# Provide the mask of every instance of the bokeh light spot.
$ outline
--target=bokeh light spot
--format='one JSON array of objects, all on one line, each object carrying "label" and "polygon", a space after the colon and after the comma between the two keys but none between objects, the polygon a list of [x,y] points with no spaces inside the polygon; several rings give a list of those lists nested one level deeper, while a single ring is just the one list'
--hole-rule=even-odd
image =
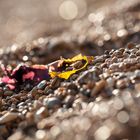
[{"label": "bokeh light spot", "polygon": [[63,2],[62,3],[59,8],[59,14],[63,19],[67,20],[71,20],[77,17],[78,13],[78,8],[75,2],[68,0]]},{"label": "bokeh light spot", "polygon": [[127,123],[129,120],[129,116],[127,112],[126,111],[122,111],[118,113],[117,118],[120,123]]}]

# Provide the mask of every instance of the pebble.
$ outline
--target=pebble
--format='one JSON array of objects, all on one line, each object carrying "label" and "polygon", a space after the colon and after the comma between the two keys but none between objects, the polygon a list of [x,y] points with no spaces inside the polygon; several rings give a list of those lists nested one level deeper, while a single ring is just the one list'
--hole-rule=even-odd
[{"label": "pebble", "polygon": [[9,90],[8,90],[4,92],[5,97],[6,96],[10,96],[14,94],[14,92]]},{"label": "pebble", "polygon": [[74,95],[78,94],[78,91],[73,89],[68,89],[67,92],[67,94]]},{"label": "pebble", "polygon": [[17,106],[17,107],[24,106],[27,104],[24,102],[20,102]]},{"label": "pebble", "polygon": [[61,102],[58,98],[54,97],[50,97],[52,98],[45,98],[43,101],[43,105],[47,107],[49,109],[55,109],[61,107]]},{"label": "pebble", "polygon": [[76,62],[71,65],[74,69],[78,69],[82,67],[83,65],[82,61],[78,61]]},{"label": "pebble", "polygon": [[47,83],[47,82],[48,81],[44,80],[42,81],[37,85],[37,89],[44,89]]},{"label": "pebble", "polygon": [[74,96],[69,95],[65,97],[67,98],[64,99],[64,103],[67,108],[70,108],[71,107],[74,100]]},{"label": "pebble", "polygon": [[127,46],[128,49],[133,49],[135,46],[135,44],[131,42],[132,43],[128,43]]},{"label": "pebble", "polygon": [[72,107],[76,110],[81,110],[82,108],[82,100],[81,99],[78,99],[74,100],[74,101],[72,105]]},{"label": "pebble", "polygon": [[30,93],[32,96],[33,98],[38,92],[37,87],[34,87],[30,92]]},{"label": "pebble", "polygon": [[35,100],[33,104],[33,107],[36,109],[40,108],[43,104],[41,104],[43,103],[37,100]]},{"label": "pebble", "polygon": [[102,89],[103,91],[104,86],[105,88],[106,82],[105,80],[101,80],[97,82],[96,82],[95,86],[91,92],[91,97],[95,97]]},{"label": "pebble", "polygon": [[140,56],[140,50],[136,52],[136,56]]},{"label": "pebble", "polygon": [[27,121],[31,123],[32,122],[34,121],[34,113],[32,112],[27,112],[25,118],[26,116]]},{"label": "pebble", "polygon": [[120,89],[125,88],[129,86],[129,80],[127,79],[121,79],[123,80],[118,80],[116,83],[116,87]]},{"label": "pebble", "polygon": [[76,80],[76,82],[80,84],[84,84],[88,83],[89,80],[94,80],[95,81],[99,80],[98,73],[97,75],[97,70],[95,69],[91,69],[93,70],[88,70],[83,72]]},{"label": "pebble", "polygon": [[138,93],[140,90],[140,83],[136,84],[135,85],[135,89]]},{"label": "pebble", "polygon": [[134,74],[136,78],[140,78],[140,70],[136,70]]},{"label": "pebble", "polygon": [[50,85],[52,89],[55,89],[59,87],[61,82],[61,79],[57,77],[56,77],[51,81],[51,85]]},{"label": "pebble", "polygon": [[44,91],[46,95],[52,94],[54,91],[50,88],[52,87],[46,86],[45,90]]},{"label": "pebble", "polygon": [[2,124],[15,120],[19,117],[19,114],[18,113],[8,112],[1,117],[0,118],[0,124]]},{"label": "pebble", "polygon": [[43,106],[44,107],[40,107],[36,112],[35,115],[35,119],[36,121],[40,121],[42,119],[48,116],[48,112],[47,108]]},{"label": "pebble", "polygon": [[6,126],[7,125],[2,124],[4,125],[0,125],[0,135],[1,133],[0,138],[1,140],[5,140],[1,138],[1,136],[6,138],[9,134],[7,129]]},{"label": "pebble", "polygon": [[110,78],[107,79],[106,82],[107,80],[108,87],[112,87],[113,88],[115,84],[115,79],[110,77]]}]

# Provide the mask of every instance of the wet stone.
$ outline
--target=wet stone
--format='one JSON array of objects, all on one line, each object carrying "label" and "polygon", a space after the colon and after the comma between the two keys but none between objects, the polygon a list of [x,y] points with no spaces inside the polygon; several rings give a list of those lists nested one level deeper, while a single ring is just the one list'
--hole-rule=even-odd
[{"label": "wet stone", "polygon": [[27,103],[23,102],[20,102],[17,106],[18,107],[23,106]]},{"label": "wet stone", "polygon": [[76,85],[73,83],[72,83],[68,85],[67,89],[67,93],[72,95],[76,95],[78,93],[78,89]]},{"label": "wet stone", "polygon": [[48,81],[44,80],[42,81],[37,85],[37,89],[44,89],[47,83],[47,82]]},{"label": "wet stone", "polygon": [[37,87],[34,87],[30,92],[32,96],[35,96],[38,92]]},{"label": "wet stone", "polygon": [[68,89],[67,92],[67,94],[74,95],[78,94],[78,91],[73,89]]},{"label": "wet stone", "polygon": [[52,98],[45,98],[43,101],[43,105],[47,107],[49,109],[55,109],[61,106],[61,102],[58,98],[54,97],[50,97]]},{"label": "wet stone", "polygon": [[73,84],[75,83],[71,83],[67,86],[67,90],[68,89],[78,90],[77,85]]},{"label": "wet stone", "polygon": [[80,93],[85,96],[88,97],[90,97],[91,91],[92,90],[88,89],[80,88]]},{"label": "wet stone", "polygon": [[66,107],[67,108],[71,107],[74,100],[74,96],[68,95],[64,100],[64,104]]},{"label": "wet stone", "polygon": [[98,75],[95,69],[94,69],[90,71],[86,71],[81,74],[77,79],[76,82],[80,84],[83,84],[88,83],[89,80],[93,80],[98,81],[99,79]]},{"label": "wet stone", "polygon": [[73,74],[70,78],[71,83],[72,82],[75,81],[78,77],[80,75],[76,74]]},{"label": "wet stone", "polygon": [[44,91],[46,95],[52,94],[54,91],[48,86],[47,86]]},{"label": "wet stone", "polygon": [[55,77],[51,82],[50,86],[51,86],[52,89],[55,89],[59,87],[60,85],[61,79],[57,77]]}]

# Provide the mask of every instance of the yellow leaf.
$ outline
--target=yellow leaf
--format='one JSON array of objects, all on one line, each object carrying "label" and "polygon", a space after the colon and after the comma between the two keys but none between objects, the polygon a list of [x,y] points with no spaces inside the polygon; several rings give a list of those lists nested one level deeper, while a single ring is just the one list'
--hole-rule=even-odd
[{"label": "yellow leaf", "polygon": [[62,59],[67,63],[69,63],[74,62],[80,60],[84,59],[82,58],[84,57],[80,54],[78,55],[77,55],[74,57],[70,59]]},{"label": "yellow leaf", "polygon": [[61,78],[68,79],[72,74],[76,73],[77,70],[71,70],[73,71],[69,71],[63,72],[57,75],[57,76]]},{"label": "yellow leaf", "polygon": [[87,58],[87,56],[83,56],[80,54],[70,59],[63,59],[64,62],[69,63],[75,62],[81,60],[85,60],[86,62],[84,66],[78,69],[64,72],[51,72],[49,73],[52,78],[56,77],[57,76],[60,78],[67,79],[73,74],[77,72],[78,71],[82,70],[83,69],[88,65],[91,60],[93,60],[93,57],[92,56],[88,56]]},{"label": "yellow leaf", "polygon": [[49,73],[52,78],[56,77],[58,74],[57,72],[51,72]]}]

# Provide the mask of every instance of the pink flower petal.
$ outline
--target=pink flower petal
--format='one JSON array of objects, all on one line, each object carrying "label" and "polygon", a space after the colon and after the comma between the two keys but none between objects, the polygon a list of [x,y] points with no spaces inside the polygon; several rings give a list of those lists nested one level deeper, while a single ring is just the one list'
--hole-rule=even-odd
[{"label": "pink flower petal", "polygon": [[31,79],[32,81],[35,75],[36,74],[32,71],[30,72],[26,73],[28,74],[23,74],[23,78],[22,76],[24,82],[26,79]]},{"label": "pink flower petal", "polygon": [[7,86],[8,86],[10,90],[16,89],[15,88],[15,86],[13,85],[8,84]]},{"label": "pink flower petal", "polygon": [[11,79],[7,76],[3,76],[5,77],[2,77],[1,81],[5,83],[12,84],[16,83],[15,82],[15,80],[13,79]]}]

